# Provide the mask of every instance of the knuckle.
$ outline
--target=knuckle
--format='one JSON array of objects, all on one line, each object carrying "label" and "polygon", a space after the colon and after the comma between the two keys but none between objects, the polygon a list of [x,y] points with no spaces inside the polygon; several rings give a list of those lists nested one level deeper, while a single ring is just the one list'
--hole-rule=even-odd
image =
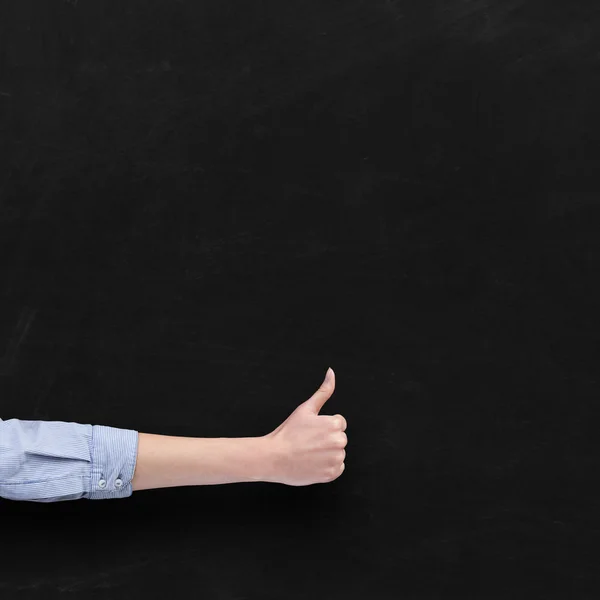
[{"label": "knuckle", "polygon": [[332,418],[332,422],[334,426],[335,429],[339,429],[343,431],[345,430],[347,425],[345,419],[342,415],[338,414]]},{"label": "knuckle", "polygon": [[347,444],[347,436],[343,433],[340,435],[336,435],[334,439],[334,445],[339,448],[345,448]]},{"label": "knuckle", "polygon": [[341,463],[339,462],[334,466],[328,469],[325,477],[325,481],[330,482],[336,480],[342,474],[345,469],[345,465],[343,461]]}]

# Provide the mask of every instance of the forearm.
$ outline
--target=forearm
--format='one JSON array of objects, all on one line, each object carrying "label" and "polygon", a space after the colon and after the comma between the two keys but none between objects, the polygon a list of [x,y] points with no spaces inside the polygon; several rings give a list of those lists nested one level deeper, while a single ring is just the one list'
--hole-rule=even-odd
[{"label": "forearm", "polygon": [[238,438],[200,438],[169,436],[143,433],[139,433],[139,438],[136,468],[132,484],[133,491],[167,487],[209,485],[246,482],[267,481],[269,477],[272,459],[270,449],[264,437]]}]

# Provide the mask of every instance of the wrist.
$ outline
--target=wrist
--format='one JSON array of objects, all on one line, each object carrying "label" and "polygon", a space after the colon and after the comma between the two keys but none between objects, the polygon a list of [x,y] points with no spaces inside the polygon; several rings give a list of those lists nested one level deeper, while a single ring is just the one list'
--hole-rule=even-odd
[{"label": "wrist", "polygon": [[268,434],[257,438],[252,438],[253,442],[254,451],[256,458],[255,476],[251,481],[258,481],[270,483],[274,481],[274,470],[276,458],[272,441]]}]

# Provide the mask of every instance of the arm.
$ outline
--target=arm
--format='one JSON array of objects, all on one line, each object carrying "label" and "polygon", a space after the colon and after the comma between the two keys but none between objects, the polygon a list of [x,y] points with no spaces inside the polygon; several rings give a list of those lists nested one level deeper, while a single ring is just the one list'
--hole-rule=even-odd
[{"label": "arm", "polygon": [[333,481],[343,473],[347,438],[345,433],[346,421],[341,415],[327,416],[317,414],[335,389],[334,373],[330,371],[329,376],[311,398],[299,406],[276,430],[265,436],[254,438],[199,438],[158,435],[105,426],[55,421],[40,421],[0,420],[0,498],[45,502],[81,499],[112,499],[129,497],[135,491],[157,488],[262,481],[297,486]]},{"label": "arm", "polygon": [[140,433],[137,465],[132,483],[132,491],[138,491],[156,488],[183,486],[210,485],[260,481],[269,479],[271,466],[271,450],[264,437],[248,438],[205,438],[179,437]]},{"label": "arm", "polygon": [[105,499],[130,497],[134,491],[154,488],[231,483],[268,479],[270,473],[270,448],[265,442],[266,438],[199,438],[158,435],[104,426],[55,421],[32,421],[11,419],[4,421],[0,420],[0,496],[8,499],[47,502],[81,499]]},{"label": "arm", "polygon": [[346,421],[340,414],[333,417],[317,414],[335,390],[334,374],[331,370],[331,376],[311,398],[302,404],[274,431],[268,435],[255,438],[203,438],[177,437],[140,433],[136,470],[132,483],[133,491],[167,487],[205,485],[263,481],[298,486],[329,482],[340,476],[344,469],[346,439]]}]

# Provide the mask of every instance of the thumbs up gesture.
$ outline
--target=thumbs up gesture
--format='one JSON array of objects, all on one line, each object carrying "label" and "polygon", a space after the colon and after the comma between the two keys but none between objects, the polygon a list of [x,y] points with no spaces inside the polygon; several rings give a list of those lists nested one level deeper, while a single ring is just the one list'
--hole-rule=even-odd
[{"label": "thumbs up gesture", "polygon": [[325,379],[318,390],[306,401],[298,406],[280,426],[268,435],[264,436],[271,450],[272,462],[272,472],[268,482],[295,486],[305,486],[317,483],[327,483],[336,479],[344,472],[347,440],[345,432],[347,425],[345,418],[339,414],[332,416],[318,414],[335,389],[335,375],[331,367],[327,372]]}]

